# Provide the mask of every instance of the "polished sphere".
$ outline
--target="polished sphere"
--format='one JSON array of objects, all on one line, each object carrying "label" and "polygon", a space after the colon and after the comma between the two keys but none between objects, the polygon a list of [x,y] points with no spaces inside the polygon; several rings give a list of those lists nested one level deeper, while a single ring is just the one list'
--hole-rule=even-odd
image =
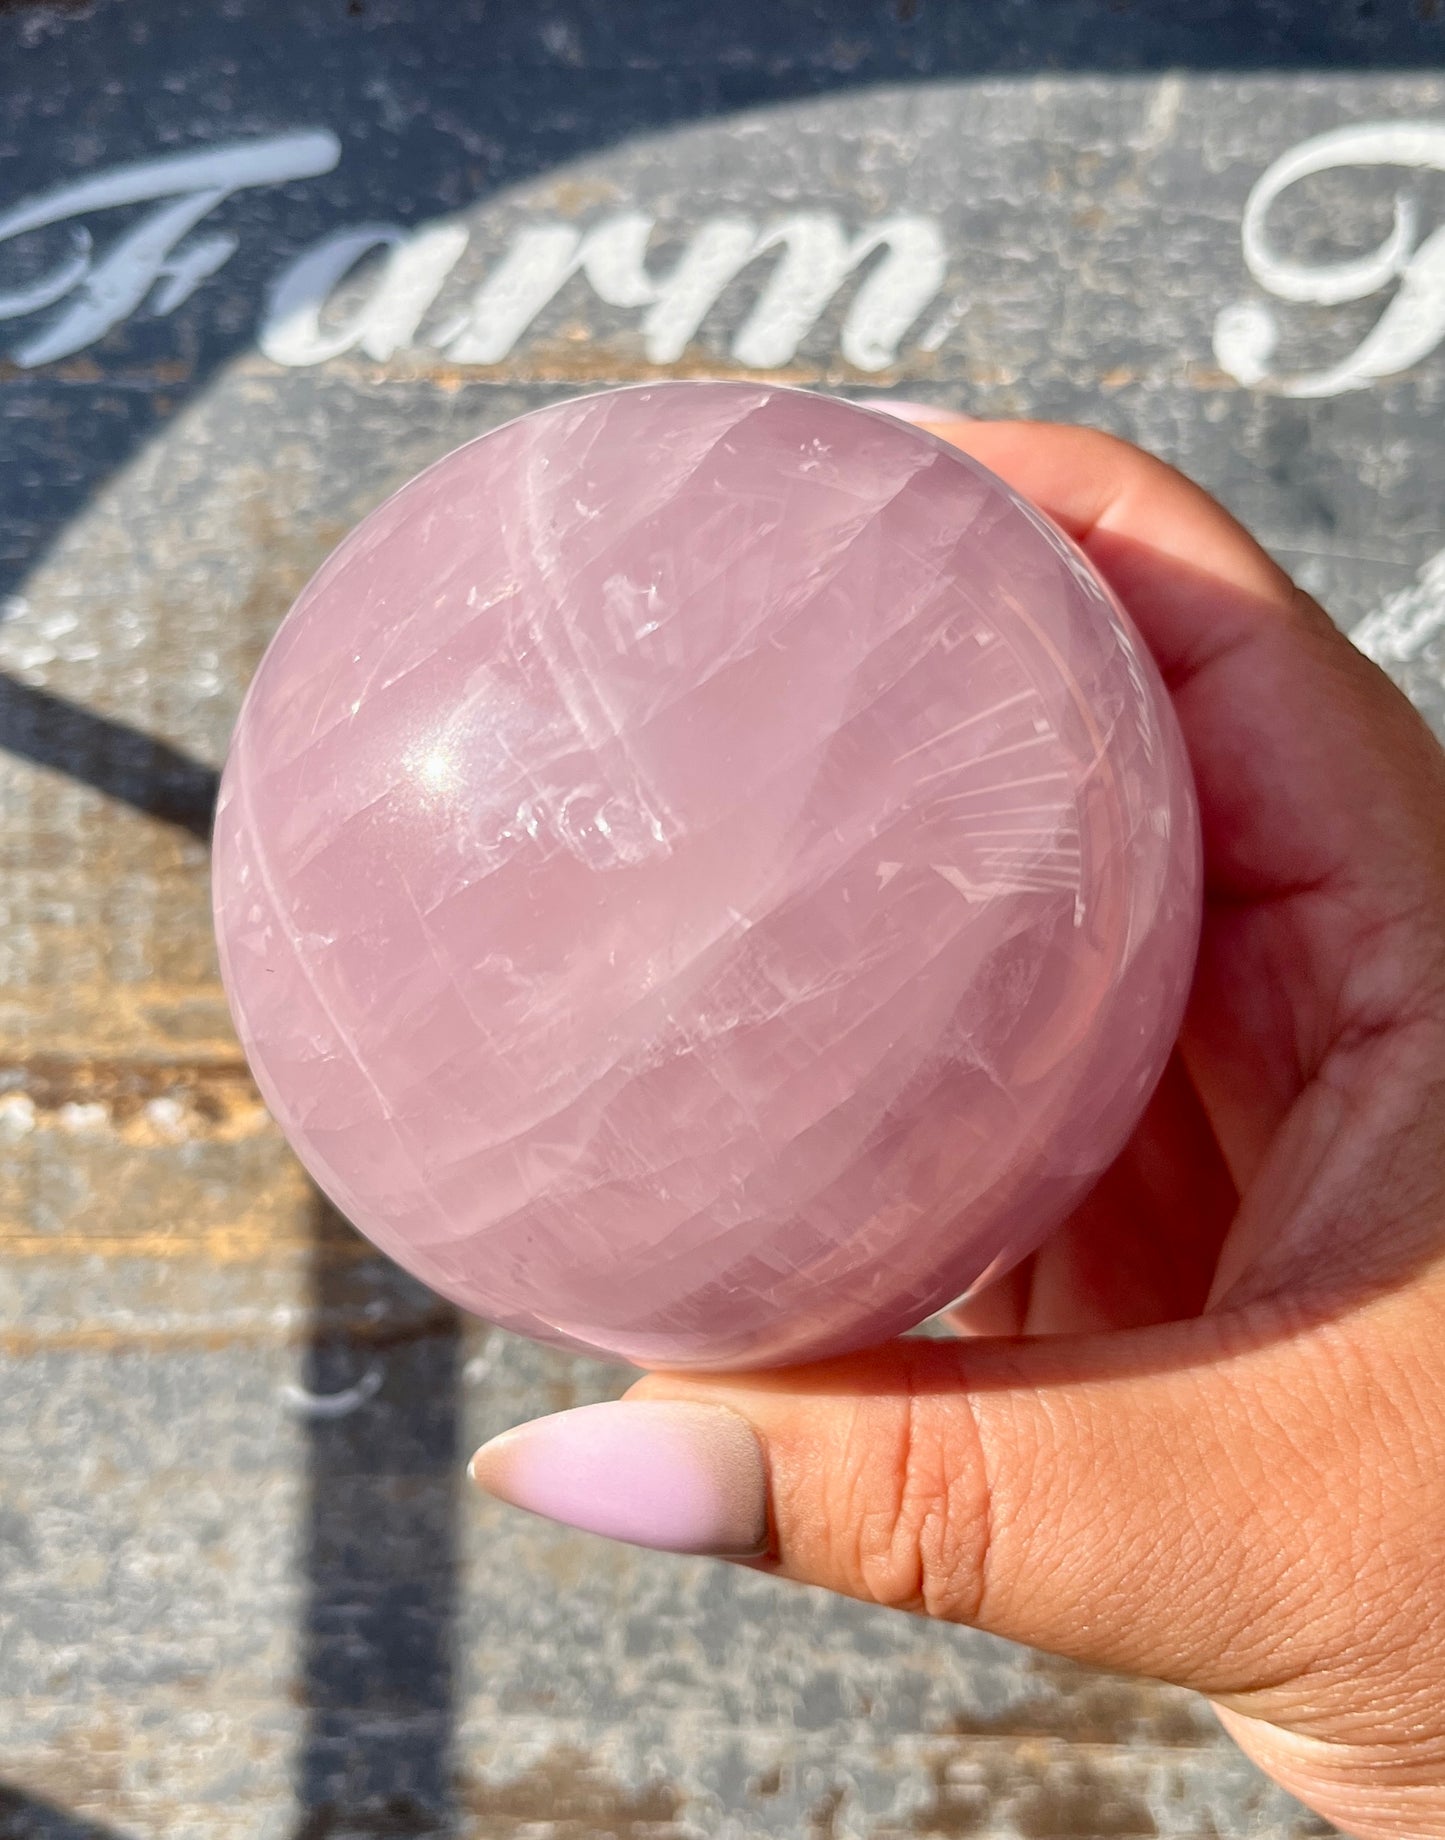
[{"label": "polished sphere", "polygon": [[1123,1145],[1167,1059],[1191,975],[1200,911],[1199,822],[1169,698],[1136,632],[1074,545],[986,470],[918,428],[848,403],[758,384],[651,384],[568,401],[534,412],[451,453],[368,516],[315,576],[281,627],[246,698],[224,776],[216,831],[215,906],[224,978],[238,1029],[266,1101],[319,1185],[374,1243],[442,1294],[509,1329],[653,1366],[763,1365],[843,1351],[904,1330],[1030,1251],[1081,1197]]}]

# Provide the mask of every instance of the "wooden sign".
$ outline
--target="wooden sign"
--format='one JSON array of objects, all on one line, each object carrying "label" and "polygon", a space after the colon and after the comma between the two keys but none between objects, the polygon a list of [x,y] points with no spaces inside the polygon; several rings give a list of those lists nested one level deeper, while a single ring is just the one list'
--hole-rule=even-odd
[{"label": "wooden sign", "polygon": [[1223,498],[1445,729],[1445,33],[1430,7],[1238,6],[1205,24],[1136,6],[897,5],[428,7],[397,0],[179,7],[104,1],[0,8],[0,1391],[0,1556],[5,1566],[0,1836],[600,1836],[1303,1836],[1327,1831],[1253,1773],[1184,1695],[1095,1678],[985,1640],[558,1533],[472,1501],[459,1478],[471,1445],[511,1421],[615,1390],[620,1376],[457,1321],[329,1217],[268,1122],[230,1034],[209,937],[206,833],[215,777],[248,675],[295,592],[353,522],[423,464],[470,436],[558,395],[653,376],[735,375],[1108,426],[1166,455]]}]

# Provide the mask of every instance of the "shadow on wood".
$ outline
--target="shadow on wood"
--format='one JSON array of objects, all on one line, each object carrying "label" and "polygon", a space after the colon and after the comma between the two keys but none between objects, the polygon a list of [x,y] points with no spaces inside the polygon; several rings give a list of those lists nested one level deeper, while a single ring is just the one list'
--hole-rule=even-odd
[{"label": "shadow on wood", "polygon": [[218,771],[142,731],[53,694],[0,674],[0,750],[62,773],[140,811],[179,826],[204,841],[209,838],[219,780]]},{"label": "shadow on wood", "polygon": [[120,1840],[119,1831],[71,1813],[0,1783],[0,1840]]},{"label": "shadow on wood", "polygon": [[313,1328],[298,1406],[308,1417],[308,1523],[303,1556],[308,1594],[300,1635],[300,1692],[307,1720],[296,1774],[297,1840],[360,1840],[450,1833],[455,1825],[452,1749],[454,1718],[453,1638],[457,1585],[459,1323],[455,1312],[368,1248],[326,1203],[318,1197],[312,1282]]}]

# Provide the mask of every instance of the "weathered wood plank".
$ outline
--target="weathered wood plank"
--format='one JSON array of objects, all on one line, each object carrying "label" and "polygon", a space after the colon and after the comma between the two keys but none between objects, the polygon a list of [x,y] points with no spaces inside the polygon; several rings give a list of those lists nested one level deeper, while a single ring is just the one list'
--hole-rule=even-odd
[{"label": "weathered wood plank", "polygon": [[[1389,305],[1393,287],[1335,306],[1283,302],[1244,266],[1239,225],[1250,187],[1281,152],[1346,124],[1443,119],[1445,40],[1421,9],[1281,4],[1156,18],[1083,0],[1053,8],[1046,54],[1007,4],[745,8],[453,5],[148,6],[101,0],[86,10],[0,8],[0,216],[22,197],[131,163],[230,147],[232,189],[174,245],[195,292],[157,315],[154,283],[53,361],[34,357],[79,293],[0,326],[0,1212],[0,1837],[454,1834],[501,1840],[687,1837],[1286,1840],[1327,1831],[1246,1766],[1196,1701],[713,1567],[610,1548],[468,1500],[458,1470],[468,1447],[511,1421],[615,1391],[620,1374],[467,1326],[379,1261],[320,1206],[260,1108],[225,1017],[209,930],[204,811],[244,683],[294,592],[351,523],[422,464],[472,434],[572,390],[660,375],[744,375],[1100,422],[1163,450],[1228,500],[1349,626],[1410,586],[1444,547],[1445,360],[1438,345],[1365,385],[1293,399],[1288,379],[1340,367]],[[378,321],[379,268],[363,267],[286,334],[267,302],[279,274],[358,223],[424,226],[446,217],[466,239],[433,304]],[[1319,172],[1270,216],[1277,249],[1306,264],[1378,244],[1400,184],[1430,227],[1445,207],[1445,175],[1344,167]],[[738,219],[783,243],[750,259],[670,346],[656,297],[686,251]],[[1383,623],[1392,667],[1438,724],[1445,716],[1445,617],[1424,586]],[[64,220],[0,249],[0,292],[31,285],[76,245]],[[594,267],[551,281],[526,259],[528,235],[562,226]],[[1278,336],[1256,378],[1216,329],[1240,305]],[[136,197],[82,220],[102,261],[158,201]],[[301,138],[311,176],[261,184],[255,149]],[[508,260],[536,298],[511,328],[487,280]],[[650,220],[643,273],[617,225]]]}]

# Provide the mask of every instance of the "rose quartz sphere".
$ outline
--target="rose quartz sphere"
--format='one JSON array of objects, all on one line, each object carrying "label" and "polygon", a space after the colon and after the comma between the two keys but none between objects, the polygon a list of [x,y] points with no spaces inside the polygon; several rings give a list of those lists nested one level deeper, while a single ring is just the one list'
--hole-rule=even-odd
[{"label": "rose quartz sphere", "polygon": [[215,842],[215,910],[226,990],[260,1090],[313,1177],[365,1235],[437,1291],[511,1330],[656,1366],[764,1365],[840,1352],[905,1330],[1026,1254],[1066,1215],[1123,1145],[1166,1062],[1190,979],[1200,912],[1199,832],[1190,775],[1167,693],[1133,626],[1072,543],[989,472],[915,426],[839,400],[744,382],[666,383],[573,399],[524,416],[445,457],[371,514],[320,570],[278,631],[246,698],[223,779]]}]

